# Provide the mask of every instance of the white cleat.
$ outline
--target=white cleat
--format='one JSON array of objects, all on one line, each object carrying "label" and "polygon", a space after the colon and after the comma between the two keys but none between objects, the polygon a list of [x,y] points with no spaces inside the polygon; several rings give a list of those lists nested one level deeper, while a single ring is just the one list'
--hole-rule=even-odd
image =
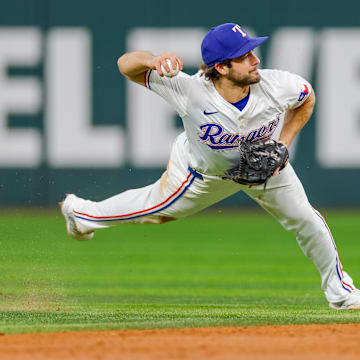
[{"label": "white cleat", "polygon": [[350,294],[349,294],[348,298],[343,301],[344,302],[336,303],[329,303],[330,308],[337,310],[360,310],[360,290],[356,289],[355,291]]},{"label": "white cleat", "polygon": [[81,241],[86,241],[91,239],[94,235],[94,231],[89,232],[85,232],[85,233],[80,231],[76,223],[73,212],[73,208],[72,203],[75,198],[75,195],[71,194],[66,194],[66,198],[61,202],[59,204],[62,213],[65,219],[66,223],[66,230],[69,235],[75,239]]}]

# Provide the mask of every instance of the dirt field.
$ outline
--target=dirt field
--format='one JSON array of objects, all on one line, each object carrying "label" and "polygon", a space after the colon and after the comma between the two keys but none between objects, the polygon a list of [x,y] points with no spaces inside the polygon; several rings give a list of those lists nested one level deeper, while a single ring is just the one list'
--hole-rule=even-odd
[{"label": "dirt field", "polygon": [[54,359],[127,359],[131,360],[140,359],[150,360],[155,359],[173,360],[194,359],[198,360],[205,359],[277,359],[306,359],[329,360],[334,359],[351,360],[360,359],[360,324],[343,324],[341,325],[315,325],[252,327],[228,327],[185,329],[130,331],[106,331],[5,335],[0,336],[0,356],[1,360]]}]

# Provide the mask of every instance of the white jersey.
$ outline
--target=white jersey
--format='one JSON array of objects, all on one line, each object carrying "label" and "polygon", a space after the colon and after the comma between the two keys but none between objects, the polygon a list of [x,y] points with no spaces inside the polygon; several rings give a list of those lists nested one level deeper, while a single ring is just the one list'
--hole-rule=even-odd
[{"label": "white jersey", "polygon": [[173,78],[165,77],[160,77],[156,71],[149,70],[146,75],[146,86],[166,100],[182,118],[186,135],[186,142],[189,166],[201,173],[222,176],[226,170],[235,166],[239,159],[238,148],[241,141],[254,141],[266,138],[271,138],[279,123],[280,115],[289,109],[295,108],[301,105],[311,93],[312,89],[310,84],[300,76],[283,71],[275,70],[259,70],[261,81],[250,86],[250,96],[245,108],[241,111],[222,97],[218,92],[212,82],[207,80],[201,75],[201,71],[192,76],[182,72]]}]

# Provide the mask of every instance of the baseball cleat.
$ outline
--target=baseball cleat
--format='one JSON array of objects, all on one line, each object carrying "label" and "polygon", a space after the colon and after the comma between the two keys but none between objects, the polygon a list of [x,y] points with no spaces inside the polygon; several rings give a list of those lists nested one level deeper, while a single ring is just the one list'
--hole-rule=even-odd
[{"label": "baseball cleat", "polygon": [[346,298],[343,302],[337,303],[329,303],[330,308],[337,310],[360,310],[360,290],[356,289],[354,292],[349,295],[347,299]]},{"label": "baseball cleat", "polygon": [[69,235],[75,239],[81,241],[86,241],[91,239],[94,235],[94,231],[88,232],[85,233],[80,231],[77,225],[74,217],[72,203],[75,198],[75,195],[71,194],[66,194],[66,198],[61,202],[60,201],[59,206],[64,217],[66,222],[66,230]]}]

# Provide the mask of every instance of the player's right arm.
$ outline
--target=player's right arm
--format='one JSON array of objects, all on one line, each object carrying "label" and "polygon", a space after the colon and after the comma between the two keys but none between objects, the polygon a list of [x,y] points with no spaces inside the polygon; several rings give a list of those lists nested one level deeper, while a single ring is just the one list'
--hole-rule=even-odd
[{"label": "player's right arm", "polygon": [[149,51],[137,51],[126,53],[119,58],[117,62],[120,73],[124,75],[126,78],[139,84],[145,86],[144,78],[146,73],[149,69],[156,70],[159,75],[163,77],[164,75],[161,69],[161,64],[165,69],[167,71],[171,71],[166,61],[168,59],[170,60],[174,69],[176,69],[177,63],[180,70],[180,72],[183,68],[183,64],[181,59],[177,56],[171,53],[164,53],[156,56]]}]

